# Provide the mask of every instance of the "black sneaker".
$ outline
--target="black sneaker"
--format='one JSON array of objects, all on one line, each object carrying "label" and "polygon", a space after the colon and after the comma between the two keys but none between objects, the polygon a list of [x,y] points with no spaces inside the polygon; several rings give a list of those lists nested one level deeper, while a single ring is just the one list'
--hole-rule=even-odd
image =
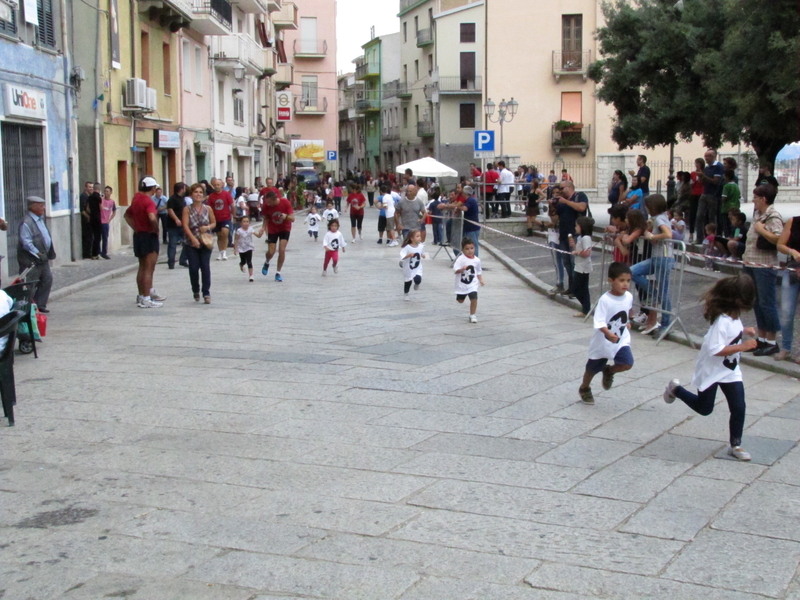
[{"label": "black sneaker", "polygon": [[755,349],[747,350],[746,352],[756,353],[757,352],[762,350],[766,347],[767,343],[760,340],[757,340],[757,346]]},{"label": "black sneaker", "polygon": [[382,244],[383,242],[382,238],[381,240],[380,238],[378,241],[377,239],[377,244]]},{"label": "black sneaker", "polygon": [[610,390],[613,385],[614,377],[614,373],[611,372],[608,366],[605,366],[603,369],[602,386],[604,390]]},{"label": "black sneaker", "polygon": [[586,404],[593,405],[595,402],[592,392],[591,388],[584,388],[580,387],[579,390],[580,399]]},{"label": "black sneaker", "polygon": [[756,349],[753,355],[756,356],[770,356],[776,354],[780,351],[779,347],[777,343],[766,343],[764,347],[760,349]]}]

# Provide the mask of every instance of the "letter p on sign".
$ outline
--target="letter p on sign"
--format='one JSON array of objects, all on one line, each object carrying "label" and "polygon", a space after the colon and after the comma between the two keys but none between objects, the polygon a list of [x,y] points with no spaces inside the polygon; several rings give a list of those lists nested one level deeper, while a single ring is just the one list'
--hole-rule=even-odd
[{"label": "letter p on sign", "polygon": [[494,131],[486,131],[480,130],[474,132],[474,152],[494,152]]}]

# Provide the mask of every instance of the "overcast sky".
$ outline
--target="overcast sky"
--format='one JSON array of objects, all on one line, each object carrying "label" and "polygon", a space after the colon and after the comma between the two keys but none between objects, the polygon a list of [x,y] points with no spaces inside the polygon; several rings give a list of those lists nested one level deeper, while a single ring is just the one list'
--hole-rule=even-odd
[{"label": "overcast sky", "polygon": [[337,0],[337,71],[342,72],[354,71],[355,67],[351,61],[364,52],[360,46],[370,40],[370,27],[374,25],[376,30],[376,36],[399,32],[399,20],[396,15],[399,9],[399,0],[375,0],[366,2],[362,0]]}]

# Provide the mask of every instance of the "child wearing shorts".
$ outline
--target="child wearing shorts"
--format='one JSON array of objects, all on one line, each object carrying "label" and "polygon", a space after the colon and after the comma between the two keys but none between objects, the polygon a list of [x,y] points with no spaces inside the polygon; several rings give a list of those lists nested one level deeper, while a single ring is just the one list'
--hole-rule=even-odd
[{"label": "child wearing shorts", "polygon": [[463,303],[468,296],[470,300],[470,306],[469,323],[477,323],[476,313],[478,298],[478,287],[485,285],[482,275],[481,260],[475,256],[475,250],[474,241],[465,237],[462,241],[462,252],[453,264],[455,276],[455,287],[456,299],[458,303]]},{"label": "child wearing shorts", "polygon": [[[610,289],[600,297],[594,311],[594,333],[589,346],[588,359],[579,393],[580,399],[586,404],[595,404],[590,384],[596,373],[603,372],[602,385],[604,390],[608,390],[612,387],[615,374],[631,369],[634,362],[630,346],[630,324],[628,316],[632,307],[633,297],[629,290],[631,283],[631,271],[629,266],[620,262],[614,262],[609,266],[608,277]],[[607,364],[609,360],[613,360],[613,367]]]}]

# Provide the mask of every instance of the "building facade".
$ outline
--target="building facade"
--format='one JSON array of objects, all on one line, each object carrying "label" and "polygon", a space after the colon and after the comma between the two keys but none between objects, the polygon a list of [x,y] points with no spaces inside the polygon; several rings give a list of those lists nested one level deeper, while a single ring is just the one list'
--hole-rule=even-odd
[{"label": "building facade", "polygon": [[363,90],[363,83],[356,81],[355,73],[351,72],[339,76],[337,81],[339,130],[338,135],[339,163],[338,178],[341,182],[347,179],[347,173],[354,173],[363,163],[365,155],[363,136],[363,120],[359,118],[355,108],[356,98]]},{"label": "building facade", "polygon": [[73,209],[77,188],[77,130],[74,125],[73,109],[78,90],[85,81],[85,73],[73,70],[65,25],[71,17],[69,4],[64,1],[38,0],[32,2],[3,4],[0,13],[0,52],[4,67],[0,73],[0,87],[2,91],[2,107],[0,113],[0,214],[8,223],[8,231],[0,233],[0,254],[6,257],[0,264],[1,279],[8,283],[10,275],[18,273],[17,252],[19,226],[27,211],[26,196],[35,195],[46,199],[46,218],[57,254],[56,264],[68,262],[80,247],[80,224]]},{"label": "building facade", "polygon": [[381,74],[381,104],[380,171],[392,172],[401,161],[400,130],[401,101],[397,94],[399,89],[400,65],[398,59],[400,52],[400,33],[380,36],[381,54],[380,70]]}]

